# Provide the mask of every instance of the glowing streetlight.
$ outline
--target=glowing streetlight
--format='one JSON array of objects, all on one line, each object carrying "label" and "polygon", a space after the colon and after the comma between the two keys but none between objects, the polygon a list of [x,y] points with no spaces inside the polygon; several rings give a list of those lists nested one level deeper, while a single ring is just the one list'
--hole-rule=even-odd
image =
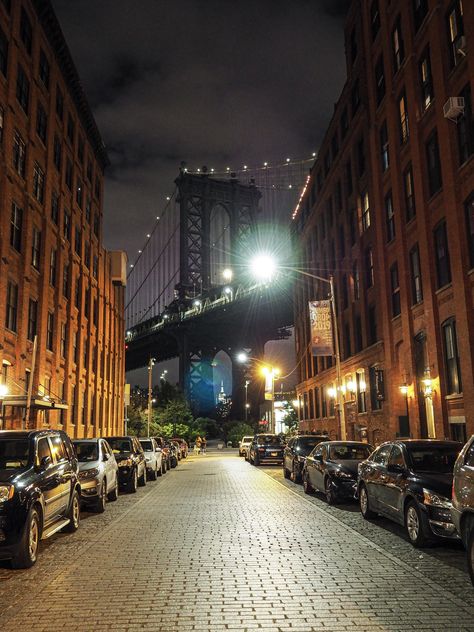
[{"label": "glowing streetlight", "polygon": [[225,281],[228,282],[232,281],[233,275],[233,271],[229,268],[227,268],[222,271],[222,276]]},{"label": "glowing streetlight", "polygon": [[249,358],[247,354],[244,352],[239,352],[236,357],[237,361],[240,363],[244,363],[248,362]]},{"label": "glowing streetlight", "polygon": [[277,267],[276,260],[271,255],[265,254],[258,254],[250,261],[250,268],[254,277],[258,280],[265,282],[271,281],[274,277],[277,271]]},{"label": "glowing streetlight", "polygon": [[9,392],[8,386],[4,384],[0,384],[0,397],[5,397]]},{"label": "glowing streetlight", "polygon": [[193,301],[193,307],[198,308],[202,306],[202,302],[198,299],[197,299]]}]

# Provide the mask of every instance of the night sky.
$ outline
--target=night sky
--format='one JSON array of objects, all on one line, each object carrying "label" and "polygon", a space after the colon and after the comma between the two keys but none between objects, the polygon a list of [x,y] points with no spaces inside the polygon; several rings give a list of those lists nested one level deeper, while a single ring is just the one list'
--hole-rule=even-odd
[{"label": "night sky", "polygon": [[[345,79],[343,26],[349,0],[256,0],[250,1],[208,0],[52,0],[111,160],[106,179],[104,237],[106,248],[127,250],[132,261],[174,187],[173,181],[183,159],[191,169],[206,165],[217,169],[282,162],[286,157],[307,158],[318,149]],[[272,344],[271,355],[284,365],[292,342]],[[176,373],[174,363],[169,374]],[[143,381],[139,375],[131,381]]]}]

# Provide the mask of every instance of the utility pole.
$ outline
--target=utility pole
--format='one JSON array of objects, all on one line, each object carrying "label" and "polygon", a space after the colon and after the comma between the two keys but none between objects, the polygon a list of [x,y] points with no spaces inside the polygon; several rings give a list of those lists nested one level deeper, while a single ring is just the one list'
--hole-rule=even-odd
[{"label": "utility pole", "polygon": [[152,415],[152,377],[154,361],[154,358],[150,357],[148,367],[148,404],[147,427],[147,437],[151,436],[150,435],[150,427]]},{"label": "utility pole", "polygon": [[333,329],[336,371],[336,395],[338,404],[340,419],[341,438],[343,441],[347,439],[345,412],[344,402],[342,390],[339,338],[334,287],[333,275],[331,275],[329,279],[330,289],[330,297],[333,320]]}]

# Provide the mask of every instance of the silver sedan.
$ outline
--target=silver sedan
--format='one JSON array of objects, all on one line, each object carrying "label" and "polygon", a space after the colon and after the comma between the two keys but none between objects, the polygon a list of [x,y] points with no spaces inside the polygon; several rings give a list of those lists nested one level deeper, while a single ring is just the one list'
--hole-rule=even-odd
[{"label": "silver sedan", "polygon": [[115,501],[118,497],[119,484],[117,463],[110,447],[105,439],[97,438],[90,439],[78,439],[73,441],[79,464],[79,479],[81,487],[81,499],[84,505],[93,507],[96,512],[101,513],[105,510],[106,500]]}]

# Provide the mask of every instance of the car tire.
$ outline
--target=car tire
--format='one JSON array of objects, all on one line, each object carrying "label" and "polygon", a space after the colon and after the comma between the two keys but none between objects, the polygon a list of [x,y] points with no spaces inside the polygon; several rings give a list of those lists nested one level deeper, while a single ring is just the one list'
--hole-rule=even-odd
[{"label": "car tire", "polygon": [[405,511],[405,526],[408,538],[412,545],[417,548],[421,548],[429,544],[430,540],[429,536],[427,534],[429,531],[429,525],[426,517],[420,510],[415,501],[411,500],[407,505]]},{"label": "car tire", "polygon": [[113,490],[112,491],[108,493],[107,497],[110,502],[114,502],[118,499],[119,491],[119,481],[117,475],[116,477],[115,486]]},{"label": "car tire", "polygon": [[336,504],[337,500],[337,497],[332,487],[331,479],[330,479],[328,475],[325,479],[324,484],[325,494],[326,500],[328,505],[332,505]]},{"label": "car tire", "polygon": [[472,526],[468,537],[466,549],[467,551],[467,560],[468,570],[472,584],[474,585],[474,526]]},{"label": "car tire", "polygon": [[138,477],[136,468],[134,468],[133,471],[130,481],[128,482],[127,489],[129,493],[135,493],[137,492],[138,484]]},{"label": "car tire", "polygon": [[11,566],[15,569],[19,569],[30,568],[36,563],[41,535],[41,520],[38,508],[32,507],[29,512],[23,534],[20,541],[16,555],[11,560]]},{"label": "car tire", "polygon": [[290,472],[285,466],[283,462],[283,475],[285,479],[290,479]]},{"label": "car tire", "polygon": [[157,476],[157,477],[161,477],[163,474],[163,470],[162,463],[161,463],[159,468],[158,468],[156,472]]},{"label": "car tire", "polygon": [[156,481],[157,479],[157,469],[155,469],[150,473],[149,478],[149,480],[152,481]]},{"label": "car tire", "polygon": [[74,490],[71,498],[70,505],[67,516],[70,522],[64,527],[63,531],[70,533],[73,533],[78,530],[79,526],[80,518],[80,499],[78,491]]},{"label": "car tire", "polygon": [[98,498],[94,507],[95,512],[98,513],[104,513],[106,506],[107,495],[106,490],[106,482],[104,478],[101,488],[100,493],[100,494]]},{"label": "car tire", "polygon": [[166,462],[164,461],[162,461],[162,473],[163,475],[166,474],[167,470],[166,466]]},{"label": "car tire", "polygon": [[310,495],[314,492],[314,490],[310,482],[308,473],[305,470],[303,473],[303,489],[305,493],[305,494]]},{"label": "car tire", "polygon": [[359,507],[363,518],[368,520],[376,517],[376,513],[370,509],[370,504],[368,492],[366,487],[363,483],[359,490]]},{"label": "car tire", "polygon": [[253,465],[258,466],[260,465],[260,460],[258,456],[257,455],[254,457],[253,464]]},{"label": "car tire", "polygon": [[300,474],[295,471],[295,467],[293,463],[293,468],[290,474],[290,480],[296,484],[300,483],[301,479],[301,474]]},{"label": "car tire", "polygon": [[147,476],[146,467],[145,467],[142,474],[138,479],[138,484],[140,487],[144,487],[146,484],[147,480]]}]

